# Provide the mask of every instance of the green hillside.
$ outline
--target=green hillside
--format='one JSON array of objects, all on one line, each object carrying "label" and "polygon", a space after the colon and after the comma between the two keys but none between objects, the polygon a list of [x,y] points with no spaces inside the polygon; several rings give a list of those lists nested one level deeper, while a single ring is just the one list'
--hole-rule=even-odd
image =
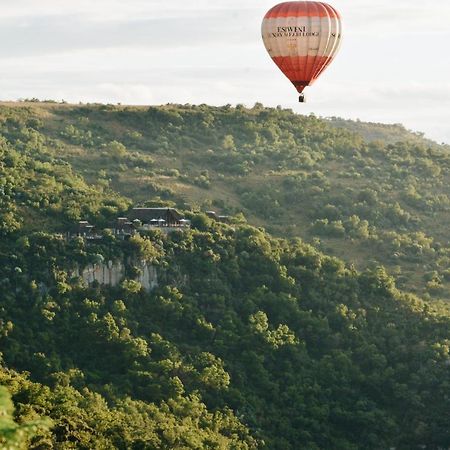
[{"label": "green hillside", "polygon": [[[450,246],[447,229],[450,217],[449,180],[449,146],[438,145],[398,125],[371,124],[334,118],[326,120],[293,114],[290,110],[264,108],[258,104],[253,108],[168,105],[159,107],[127,107],[107,105],[63,105],[48,103],[4,104],[0,109],[0,129],[5,139],[45,164],[45,157],[57,158],[60,174],[70,170],[79,177],[77,192],[84,196],[89,188],[80,184],[94,185],[92,202],[97,202],[96,193],[116,191],[136,205],[158,198],[184,209],[216,210],[223,214],[243,213],[250,223],[262,227],[279,237],[300,237],[328,253],[340,257],[361,269],[381,264],[387,267],[401,288],[428,297],[450,299]],[[127,209],[115,196],[107,196],[106,205],[92,205],[92,212],[100,212],[102,219],[117,208]],[[65,209],[67,220],[89,217],[89,211],[76,210],[77,200],[72,198],[62,206],[50,206]],[[39,227],[39,208],[35,208],[26,226]]]},{"label": "green hillside", "polygon": [[[450,312],[447,301],[422,301],[418,296],[398,290],[398,285],[445,298],[448,287],[448,243],[446,239],[448,148],[431,143],[396,126],[386,128],[386,142],[398,132],[406,141],[394,144],[364,139],[335,123],[278,109],[189,106],[144,107],[80,106],[35,103],[0,106],[0,448],[61,449],[273,449],[277,450],[450,448],[449,417]],[[192,222],[192,228],[167,233],[152,229],[123,241],[106,229],[120,215],[127,215],[131,204],[175,204]],[[117,287],[85,284],[75,270],[104,260],[123,263],[126,276]],[[159,287],[148,293],[137,280],[140,261],[148,261],[158,272]],[[81,218],[96,224],[100,239],[68,238],[65,234]],[[199,210],[213,209],[232,216],[227,224],[214,221]],[[394,279],[377,262],[385,263],[398,279]]]}]

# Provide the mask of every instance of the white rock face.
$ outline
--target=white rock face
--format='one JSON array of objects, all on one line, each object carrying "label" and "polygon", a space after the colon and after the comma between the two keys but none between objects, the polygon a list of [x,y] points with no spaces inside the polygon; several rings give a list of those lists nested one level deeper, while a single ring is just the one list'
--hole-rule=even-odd
[{"label": "white rock face", "polygon": [[158,281],[156,268],[152,265],[150,265],[143,261],[141,269],[142,273],[139,277],[138,280],[144,288],[145,290],[150,291],[154,289],[154,288],[158,286]]},{"label": "white rock face", "polygon": [[[90,285],[95,281],[102,285],[117,286],[123,279],[125,275],[125,270],[124,266],[120,261],[116,262],[109,261],[106,263],[91,264],[87,266],[80,272],[78,274],[87,285]],[[141,270],[141,272],[137,280],[139,281],[144,289],[149,292],[155,288],[158,284],[158,280],[156,268],[144,261],[135,265]]]}]

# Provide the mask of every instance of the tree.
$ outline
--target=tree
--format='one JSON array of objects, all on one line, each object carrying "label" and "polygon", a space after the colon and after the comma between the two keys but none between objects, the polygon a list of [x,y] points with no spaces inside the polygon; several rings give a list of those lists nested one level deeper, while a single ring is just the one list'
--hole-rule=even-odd
[{"label": "tree", "polygon": [[48,429],[52,423],[49,419],[45,419],[37,420],[23,424],[18,424],[13,420],[14,406],[11,397],[6,387],[0,386],[0,447],[4,450],[21,450],[27,448],[27,444],[32,437],[36,434],[39,429]]},{"label": "tree", "polygon": [[119,142],[114,140],[114,141],[110,142],[107,147],[108,154],[113,158],[117,160],[120,160],[124,158],[127,154],[128,153],[126,148],[123,144]]}]

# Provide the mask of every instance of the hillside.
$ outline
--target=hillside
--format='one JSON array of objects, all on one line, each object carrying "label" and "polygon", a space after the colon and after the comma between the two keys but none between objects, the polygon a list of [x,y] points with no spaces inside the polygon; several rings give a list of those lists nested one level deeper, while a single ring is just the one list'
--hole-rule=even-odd
[{"label": "hillside", "polygon": [[[25,423],[47,415],[52,421],[51,431],[39,427],[29,448],[149,448],[180,449],[193,448],[344,449],[413,448],[419,444],[448,445],[448,371],[450,320],[443,310],[433,312],[421,300],[398,293],[389,277],[381,269],[361,274],[301,243],[276,240],[249,226],[207,225],[204,229],[164,236],[154,234],[129,244],[111,241],[92,248],[79,241],[67,244],[55,235],[33,234],[12,245],[15,257],[3,258],[0,274],[3,289],[1,343],[5,366],[0,372],[0,382],[9,388],[17,408],[16,420]],[[75,260],[81,264],[99,253],[107,255],[113,247],[117,257],[142,250],[142,241],[156,250],[151,258],[165,280],[153,294],[144,293],[130,279],[115,289],[87,288],[66,275]]]},{"label": "hillside", "polygon": [[[285,110],[173,106],[154,108],[21,104],[0,107],[0,336],[1,358],[0,387],[0,446],[37,449],[313,449],[448,448],[450,310],[446,302],[426,301],[397,289],[394,278],[374,262],[378,257],[403,274],[402,285],[445,295],[447,266],[445,224],[447,209],[448,148],[420,141],[394,144],[366,143],[361,137],[316,118],[297,116]],[[106,229],[117,216],[127,214],[132,202],[149,204],[174,203],[191,219],[192,228],[166,233],[153,229],[123,240]],[[101,261],[121,262],[126,275],[118,286],[85,285],[74,270]],[[98,226],[99,238],[92,241],[63,234],[79,219],[87,219]],[[148,261],[158,272],[159,287],[147,293],[137,281],[140,261]],[[302,241],[299,236],[370,267],[363,271]],[[233,215],[229,224],[216,222],[198,210],[212,207]],[[278,237],[246,223],[242,209],[250,222],[273,229]],[[437,272],[425,285],[422,273]],[[399,254],[390,261],[392,248]],[[394,194],[397,207],[387,197]]]},{"label": "hillside", "polygon": [[[71,170],[78,178],[78,187],[56,209],[65,209],[67,222],[88,217],[100,222],[117,209],[126,210],[131,203],[140,204],[160,198],[162,204],[173,204],[182,209],[215,210],[223,214],[243,212],[249,223],[264,227],[278,237],[300,237],[326,252],[337,256],[361,269],[383,264],[395,278],[401,288],[428,298],[450,299],[450,247],[447,224],[450,218],[449,179],[449,146],[438,145],[398,125],[371,124],[332,118],[327,120],[297,115],[288,110],[266,108],[256,104],[254,108],[168,105],[159,107],[135,107],[104,105],[64,105],[48,103],[3,104],[0,108],[1,134],[16,148],[25,148],[29,155],[45,164],[45,158],[57,158],[59,175]],[[119,193],[123,198],[117,205],[116,194],[106,195],[105,205],[92,206],[91,211],[78,209],[76,195],[88,195],[90,188],[93,203],[97,202],[96,192]],[[31,208],[23,224],[35,229],[41,223],[40,208]],[[62,194],[57,186],[52,186],[55,194]]]}]

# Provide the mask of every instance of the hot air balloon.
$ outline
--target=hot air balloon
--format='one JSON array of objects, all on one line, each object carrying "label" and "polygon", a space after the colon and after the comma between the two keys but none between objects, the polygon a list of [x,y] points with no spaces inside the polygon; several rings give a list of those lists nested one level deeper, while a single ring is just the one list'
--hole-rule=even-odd
[{"label": "hot air balloon", "polygon": [[275,63],[293,84],[300,95],[299,102],[305,102],[303,91],[306,86],[311,86],[332,61],[338,52],[341,41],[341,19],[339,13],[331,6],[325,3],[313,1],[292,1],[278,4],[268,11],[262,22],[262,36],[266,49]]}]

